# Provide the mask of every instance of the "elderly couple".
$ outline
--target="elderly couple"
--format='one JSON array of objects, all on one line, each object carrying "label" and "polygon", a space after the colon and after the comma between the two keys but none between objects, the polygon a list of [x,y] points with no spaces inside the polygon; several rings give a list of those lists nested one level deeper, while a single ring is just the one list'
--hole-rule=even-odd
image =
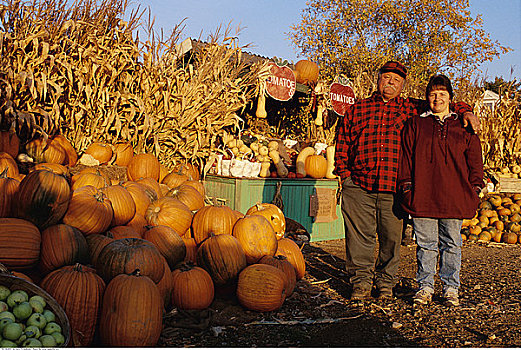
[{"label": "elderly couple", "polygon": [[[414,303],[425,304],[431,302],[435,289],[434,281],[439,255],[439,274],[443,287],[443,299],[448,306],[459,306],[459,296],[461,257],[461,234],[462,218],[473,218],[479,202],[478,194],[483,186],[483,164],[479,138],[472,130],[479,131],[479,121],[466,103],[452,103],[453,92],[450,80],[444,74],[431,77],[425,92],[426,101],[400,97],[408,72],[400,62],[391,61],[384,64],[378,72],[377,91],[370,97],[356,102],[347,112],[338,129],[336,148],[336,171],[342,180],[342,211],[345,227],[346,267],[352,287],[351,300],[370,299],[373,282],[379,299],[392,298],[399,264],[403,217],[408,214],[412,217],[417,246],[417,280],[419,287],[414,297]],[[379,249],[375,258],[375,249],[377,240]]]}]

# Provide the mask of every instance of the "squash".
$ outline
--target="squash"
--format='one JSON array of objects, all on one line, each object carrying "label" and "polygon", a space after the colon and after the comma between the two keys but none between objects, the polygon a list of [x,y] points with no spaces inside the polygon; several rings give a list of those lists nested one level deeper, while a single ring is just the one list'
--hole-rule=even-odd
[{"label": "squash", "polygon": [[267,113],[265,107],[265,96],[264,85],[262,85],[258,96],[256,112],[255,114],[257,118],[259,118],[263,119],[267,118]]},{"label": "squash", "polygon": [[0,133],[0,152],[6,152],[14,158],[16,158],[19,152],[20,140],[15,132],[11,131],[7,131],[2,130]]},{"label": "squash", "polygon": [[305,167],[306,160],[308,157],[315,154],[315,150],[314,148],[309,146],[301,150],[296,160],[296,172],[297,176],[301,177],[305,177],[307,175],[306,170],[306,165]]},{"label": "squash", "polygon": [[173,269],[179,262],[183,261],[186,255],[186,247],[184,242],[180,235],[173,229],[167,226],[161,225],[156,226],[148,226],[147,229],[143,235],[143,239],[148,241],[155,245],[158,250],[165,258],[170,268]]},{"label": "squash", "polygon": [[29,221],[17,218],[0,218],[0,251],[0,262],[10,269],[29,269],[37,265],[40,254],[41,236],[40,230],[34,224]]},{"label": "squash", "polygon": [[4,172],[5,169],[6,173],[6,176],[13,178],[18,178],[19,174],[19,169],[17,164],[14,158],[8,153],[4,152],[0,152],[0,172]]},{"label": "squash", "polygon": [[285,256],[282,255],[270,256],[267,255],[262,257],[259,261],[260,264],[266,264],[271,265],[278,268],[285,273],[287,282],[285,287],[286,291],[286,297],[290,297],[293,293],[294,289],[296,285],[296,273],[295,269]]},{"label": "squash", "polygon": [[275,165],[277,170],[277,174],[281,177],[287,177],[289,172],[288,170],[281,159],[278,151],[276,150],[269,150],[269,155]]},{"label": "squash", "polygon": [[117,143],[114,147],[114,156],[115,154],[114,164],[120,166],[127,166],[132,158],[134,154],[134,150],[131,144],[129,143]]},{"label": "squash", "polygon": [[278,247],[277,251],[274,255],[282,255],[286,256],[288,260],[293,266],[295,268],[297,280],[299,280],[303,278],[305,274],[306,270],[305,260],[303,255],[300,249],[296,243],[292,240],[288,238],[284,238],[278,241]]},{"label": "squash", "polygon": [[237,297],[240,304],[247,309],[260,312],[265,312],[277,310],[281,307],[286,297],[285,289],[286,283],[286,276],[283,271],[273,266],[265,264],[254,264],[245,268],[239,275],[237,286]]},{"label": "squash", "polygon": [[231,235],[234,226],[238,219],[230,207],[222,205],[210,205],[202,208],[195,213],[192,222],[193,237],[196,243],[200,244],[209,237],[212,232],[215,235],[227,234]]},{"label": "squash", "polygon": [[295,70],[297,71],[296,78],[297,83],[304,84],[308,85],[317,83],[319,75],[319,68],[316,63],[309,60],[303,59],[305,60],[299,60],[295,65]]},{"label": "squash", "polygon": [[208,308],[214,300],[214,285],[211,277],[207,271],[190,263],[181,263],[172,273],[172,286],[171,301],[174,306],[181,310],[202,310]]},{"label": "squash", "polygon": [[52,143],[56,143],[64,149],[66,156],[64,162],[64,164],[69,165],[67,166],[71,167],[75,166],[78,160],[78,155],[76,151],[72,145],[67,138],[60,134],[53,136]]},{"label": "squash", "polygon": [[158,199],[150,204],[145,214],[145,218],[150,225],[165,225],[170,227],[176,231],[180,236],[189,229],[191,225],[193,216],[192,211],[182,202],[174,198],[166,196]]},{"label": "squash", "polygon": [[326,159],[321,155],[314,154],[307,157],[305,161],[305,168],[306,174],[315,179],[319,179],[324,178],[327,172],[327,168],[328,164]]},{"label": "squash", "polygon": [[270,170],[271,162],[267,162],[263,161],[262,163],[261,161],[261,169],[259,175],[261,177],[265,178],[270,177]]},{"label": "squash", "polygon": [[331,145],[326,148],[326,149],[327,171],[325,177],[328,179],[333,179],[337,177],[333,172],[335,168],[334,164],[335,162],[335,158],[334,160],[335,154],[335,147]]},{"label": "squash", "polygon": [[124,187],[120,185],[113,185],[105,187],[101,190],[107,197],[110,201],[113,209],[113,218],[111,224],[112,226],[116,226],[125,225],[135,216],[136,210],[136,206],[132,196],[128,190]]},{"label": "squash", "polygon": [[277,250],[278,244],[274,229],[269,221],[264,216],[258,215],[247,215],[243,218],[239,219],[232,229],[232,234],[239,242],[245,254],[247,263],[252,264],[257,262],[265,255],[273,256]]},{"label": "squash", "polygon": [[12,217],[13,209],[15,202],[15,198],[19,187],[20,181],[16,179],[7,176],[7,168],[2,171],[0,175],[0,217]]},{"label": "squash", "polygon": [[148,153],[142,153],[133,156],[127,166],[127,173],[128,179],[134,181],[140,178],[150,177],[159,182],[160,168],[160,163],[156,156],[152,154]]},{"label": "squash", "polygon": [[84,235],[77,228],[64,224],[59,224],[50,226],[41,232],[41,242],[39,268],[41,272],[45,274],[67,265],[73,265],[76,263],[88,264],[89,260],[89,250],[87,242]]},{"label": "squash", "polygon": [[100,164],[106,164],[112,159],[113,153],[112,146],[109,144],[101,142],[92,142],[87,148],[84,153],[91,155],[94,159],[98,160]]},{"label": "squash", "polygon": [[285,217],[281,209],[275,205],[270,203],[257,203],[251,207],[247,210],[246,215],[260,215],[265,217],[269,221],[275,232],[277,239],[281,239],[284,238],[285,231],[286,227],[286,222]]}]

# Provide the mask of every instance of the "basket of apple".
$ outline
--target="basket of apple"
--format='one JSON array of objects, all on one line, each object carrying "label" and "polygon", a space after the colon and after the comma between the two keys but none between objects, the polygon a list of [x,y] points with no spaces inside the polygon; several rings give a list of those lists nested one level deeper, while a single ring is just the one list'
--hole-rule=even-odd
[{"label": "basket of apple", "polygon": [[0,347],[4,348],[27,347],[67,347],[70,337],[70,323],[63,309],[52,296],[36,285],[22,278],[10,274],[4,267],[0,265]]}]

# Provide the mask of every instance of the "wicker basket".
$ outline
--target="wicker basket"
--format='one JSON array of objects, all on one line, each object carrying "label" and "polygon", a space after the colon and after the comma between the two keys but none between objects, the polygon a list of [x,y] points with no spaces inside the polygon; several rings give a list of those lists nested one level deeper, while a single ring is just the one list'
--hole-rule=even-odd
[{"label": "wicker basket", "polygon": [[0,285],[3,285],[7,287],[12,291],[17,290],[23,290],[27,292],[29,296],[38,295],[42,296],[47,303],[46,307],[52,311],[55,315],[58,323],[62,329],[62,333],[65,339],[65,341],[62,347],[67,347],[69,343],[71,335],[70,323],[68,318],[62,307],[58,303],[55,299],[44,290],[38,286],[24,279],[12,275],[6,267],[0,263]]}]

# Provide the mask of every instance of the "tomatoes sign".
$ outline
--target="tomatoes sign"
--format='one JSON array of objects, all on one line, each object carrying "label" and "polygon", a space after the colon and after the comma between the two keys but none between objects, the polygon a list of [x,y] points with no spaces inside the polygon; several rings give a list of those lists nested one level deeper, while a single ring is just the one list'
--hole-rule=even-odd
[{"label": "tomatoes sign", "polygon": [[339,84],[341,83],[333,82],[330,87],[330,100],[332,104],[333,110],[338,114],[342,116],[344,115],[346,111],[349,106],[355,103],[355,96],[353,91],[351,87],[347,85]]},{"label": "tomatoes sign", "polygon": [[274,63],[270,63],[270,74],[266,82],[266,90],[268,95],[274,99],[281,101],[287,101],[292,98],[295,92],[296,84],[296,78],[293,72],[289,67],[285,66],[279,66]]}]

